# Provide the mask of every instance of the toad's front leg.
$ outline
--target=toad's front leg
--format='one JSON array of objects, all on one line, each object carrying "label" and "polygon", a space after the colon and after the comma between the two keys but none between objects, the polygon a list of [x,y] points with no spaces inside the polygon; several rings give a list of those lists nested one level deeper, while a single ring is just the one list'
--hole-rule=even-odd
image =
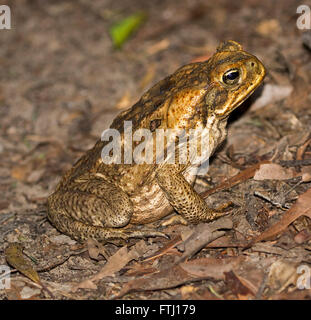
[{"label": "toad's front leg", "polygon": [[167,165],[157,169],[156,176],[157,182],[163,191],[172,207],[184,218],[189,222],[192,223],[206,222],[211,221],[225,214],[222,210],[216,210],[209,208],[202,197],[197,193],[180,172],[172,165]]}]

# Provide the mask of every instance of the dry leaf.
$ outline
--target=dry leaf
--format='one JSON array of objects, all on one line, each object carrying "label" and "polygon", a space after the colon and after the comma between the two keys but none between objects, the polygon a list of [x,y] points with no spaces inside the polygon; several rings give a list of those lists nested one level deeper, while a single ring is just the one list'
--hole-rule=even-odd
[{"label": "dry leaf", "polygon": [[266,84],[263,89],[263,91],[261,95],[252,106],[250,110],[254,111],[266,106],[267,104],[276,102],[284,99],[290,95],[293,90],[293,86],[285,86],[269,84]]},{"label": "dry leaf", "polygon": [[254,295],[256,295],[257,294],[260,287],[264,278],[264,269],[262,268],[258,268],[257,264],[256,264],[252,262],[245,262],[239,270],[234,270],[236,276],[243,285],[248,288],[250,292]]},{"label": "dry leaf", "polygon": [[268,164],[262,164],[259,169],[255,172],[254,179],[255,180],[285,180],[293,178],[296,175],[294,170],[290,168],[284,168],[281,166],[277,164],[272,163]]},{"label": "dry leaf", "polygon": [[100,254],[100,250],[95,240],[90,238],[90,239],[87,240],[87,245],[88,253],[91,259],[98,260],[98,258]]},{"label": "dry leaf", "polygon": [[303,215],[307,216],[311,219],[311,188],[306,191],[306,192],[299,196],[298,200],[296,202],[291,208],[284,213],[280,221],[275,224],[261,234],[252,241],[252,244],[260,241],[270,239],[274,237],[284,231],[288,226],[290,224],[298,218]]},{"label": "dry leaf", "polygon": [[186,239],[182,244],[184,249],[183,256],[175,263],[178,263],[192,256],[212,241],[224,235],[226,233],[223,231],[218,231],[218,229],[231,229],[233,226],[232,220],[228,218],[224,217],[213,222],[208,224],[206,223],[202,223],[195,227],[191,236]]},{"label": "dry leaf", "polygon": [[244,247],[248,244],[247,240],[242,239],[240,240],[235,239],[231,236],[228,236],[226,235],[215,240],[208,244],[206,247],[211,248],[222,248],[235,247],[239,247],[243,248]]},{"label": "dry leaf", "polygon": [[159,270],[150,263],[152,262],[150,262],[146,264],[138,263],[139,262],[135,263],[131,266],[129,268],[125,273],[125,275],[130,276],[134,276],[138,277],[153,273]]},{"label": "dry leaf", "polygon": [[[307,148],[311,142],[311,139],[308,139],[305,143],[298,148],[296,154],[296,160],[303,160],[303,156]],[[308,137],[310,135],[309,133]]]},{"label": "dry leaf", "polygon": [[298,233],[294,238],[294,241],[299,244],[301,244],[311,239],[311,234],[309,230],[305,229],[304,229]]},{"label": "dry leaf", "polygon": [[[199,259],[203,261],[194,262],[197,260],[183,263],[180,265],[176,265],[148,276],[142,277],[126,283],[116,298],[120,298],[126,294],[133,291],[146,291],[173,288],[185,283],[192,281],[200,281],[207,278],[214,277],[219,279],[223,278],[223,270],[227,270],[230,271],[234,266],[238,266],[241,261],[243,261],[244,257],[236,257],[232,258],[218,259],[211,258]],[[209,263],[213,261],[215,264],[210,266]]]},{"label": "dry leaf", "polygon": [[302,175],[302,182],[310,182],[311,180],[311,166],[308,166],[304,167],[301,169]]},{"label": "dry leaf", "polygon": [[172,253],[172,249],[175,255],[178,251],[175,249],[173,249],[177,244],[181,243],[181,237],[179,236],[176,237],[166,243],[163,247],[153,254],[145,259],[144,261],[152,260],[160,257],[165,254],[167,254]]},{"label": "dry leaf", "polygon": [[241,256],[239,257],[231,257],[219,259],[210,257],[206,258],[197,259],[190,261],[179,264],[181,265],[179,266],[189,274],[197,278],[201,278],[208,277],[219,280],[225,280],[225,272],[231,272],[234,268],[238,267],[241,262],[245,259]]},{"label": "dry leaf", "polygon": [[269,273],[268,280],[267,284],[274,293],[279,293],[286,289],[289,285],[293,284],[296,285],[297,279],[299,275],[297,272],[297,268],[296,264],[291,263],[287,261],[278,260],[271,265]]},{"label": "dry leaf", "polygon": [[133,291],[143,291],[158,290],[172,288],[176,287],[180,285],[196,279],[196,278],[189,274],[185,271],[179,266],[175,266],[170,268],[154,273],[149,276],[142,277],[131,281],[125,284],[119,294],[115,298],[120,298],[126,294]]},{"label": "dry leaf", "polygon": [[99,255],[102,255],[108,262],[109,258],[106,252],[104,245],[93,239],[88,239],[87,241],[87,245],[88,251],[90,258],[95,260],[99,260]]},{"label": "dry leaf", "polygon": [[145,241],[141,240],[133,246],[128,250],[127,246],[124,246],[118,250],[115,254],[110,257],[105,265],[100,272],[95,275],[89,279],[83,281],[73,287],[72,291],[75,292],[77,289],[82,288],[97,289],[95,282],[100,280],[105,277],[110,276],[114,274],[123,268],[132,260],[137,259],[144,254],[149,250],[148,246]]},{"label": "dry leaf", "polygon": [[32,267],[30,263],[25,259],[23,253],[23,249],[21,245],[17,243],[11,243],[5,250],[5,256],[8,263],[13,267],[30,279],[36,283],[41,285],[41,281],[38,274],[37,273]]},{"label": "dry leaf", "polygon": [[24,286],[20,293],[21,299],[33,299],[35,297],[40,295],[41,291],[40,289],[36,288],[31,288],[27,286]]},{"label": "dry leaf", "polygon": [[233,271],[232,270],[228,272],[224,272],[225,276],[225,280],[231,290],[234,294],[238,296],[239,300],[245,300],[250,298],[253,294],[249,288],[244,285]]}]

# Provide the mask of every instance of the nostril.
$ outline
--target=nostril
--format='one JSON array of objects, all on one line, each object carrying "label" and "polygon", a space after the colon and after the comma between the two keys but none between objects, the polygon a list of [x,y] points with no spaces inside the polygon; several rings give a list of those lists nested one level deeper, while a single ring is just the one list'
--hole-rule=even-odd
[{"label": "nostril", "polygon": [[255,67],[255,62],[251,62],[251,67]]}]

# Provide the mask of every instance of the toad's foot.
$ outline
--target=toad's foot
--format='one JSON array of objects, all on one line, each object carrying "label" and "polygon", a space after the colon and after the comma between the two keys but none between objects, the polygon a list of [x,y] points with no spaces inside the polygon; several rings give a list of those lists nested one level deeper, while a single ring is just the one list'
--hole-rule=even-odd
[{"label": "toad's foot", "polygon": [[178,224],[187,225],[189,224],[187,220],[180,215],[175,215],[170,218],[166,220],[161,223],[161,226],[165,227],[174,225]]}]

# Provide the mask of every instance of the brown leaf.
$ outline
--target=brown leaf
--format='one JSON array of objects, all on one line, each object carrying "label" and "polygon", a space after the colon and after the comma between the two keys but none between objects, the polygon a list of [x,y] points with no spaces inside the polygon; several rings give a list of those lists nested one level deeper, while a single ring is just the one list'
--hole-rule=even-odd
[{"label": "brown leaf", "polygon": [[123,268],[132,260],[137,259],[141,256],[148,251],[148,246],[145,241],[141,240],[128,250],[127,246],[124,246],[118,250],[115,254],[110,257],[105,265],[100,272],[95,275],[89,279],[83,281],[73,287],[72,291],[74,292],[80,288],[84,288],[97,289],[95,282],[100,280],[105,277],[110,276],[114,274]]},{"label": "brown leaf", "polygon": [[99,255],[101,255],[108,260],[104,247],[101,243],[98,242],[93,239],[88,239],[87,242],[87,247],[90,258],[95,260],[99,260]]},{"label": "brown leaf", "polygon": [[286,289],[289,285],[293,284],[296,285],[297,279],[299,275],[297,272],[297,265],[287,261],[278,260],[271,265],[269,273],[268,280],[267,284],[274,293],[279,293]]},{"label": "brown leaf", "polygon": [[[178,236],[169,241],[159,250],[153,254],[149,257],[147,257],[144,261],[152,260],[160,257],[165,254],[173,252],[171,250],[178,244],[181,243],[181,238],[182,237]],[[173,250],[174,254],[175,252]]]},{"label": "brown leaf", "polygon": [[301,170],[302,174],[302,180],[300,181],[305,182],[310,182],[311,180],[311,166],[305,166],[307,167],[303,167]]},{"label": "brown leaf", "polygon": [[192,256],[204,247],[210,242],[224,235],[226,233],[223,231],[217,231],[220,229],[231,229],[233,226],[232,220],[228,218],[224,217],[208,224],[203,223],[196,226],[191,236],[186,239],[183,244],[184,250],[182,257],[175,263],[178,263]]},{"label": "brown leaf", "polygon": [[259,169],[255,172],[254,179],[255,180],[285,180],[293,178],[296,175],[294,170],[290,168],[284,168],[281,166],[277,164],[273,163],[268,163],[266,164],[262,164]]},{"label": "brown leaf", "polygon": [[240,280],[235,273],[232,270],[228,272],[224,272],[225,276],[225,280],[232,292],[239,297],[240,300],[244,300],[248,298],[252,295],[252,293]]},{"label": "brown leaf", "polygon": [[126,294],[133,291],[142,291],[159,290],[164,289],[173,288],[192,280],[195,280],[196,278],[185,271],[179,266],[174,266],[174,267],[163,270],[146,277],[142,277],[131,281],[125,284],[119,294],[115,298],[120,298]]},{"label": "brown leaf", "polygon": [[125,275],[130,276],[134,276],[138,277],[153,273],[159,270],[155,267],[152,267],[151,261],[149,264],[136,263],[129,267],[130,268],[126,271]]},{"label": "brown leaf", "polygon": [[294,241],[299,244],[301,244],[311,239],[311,234],[309,230],[305,229],[304,229],[298,233],[294,238]]},{"label": "brown leaf", "polygon": [[188,273],[195,277],[200,278],[208,277],[219,280],[225,280],[225,272],[230,272],[240,264],[244,258],[241,256],[239,257],[231,257],[219,259],[210,257],[206,258],[196,259],[191,261],[185,262],[180,264],[180,267]]},{"label": "brown leaf", "polygon": [[296,156],[296,160],[303,160],[303,156],[308,146],[311,143],[311,139],[308,140],[302,145],[297,149]]},{"label": "brown leaf", "polygon": [[264,269],[262,268],[258,268],[258,265],[251,261],[247,260],[241,264],[239,270],[234,270],[235,274],[235,275],[244,286],[247,287],[252,294],[255,295],[257,294],[260,287],[264,278]]},{"label": "brown leaf", "polygon": [[211,248],[219,248],[238,247],[244,247],[248,244],[247,240],[239,240],[235,239],[231,236],[226,236],[228,235],[221,237],[209,243],[206,247]]},{"label": "brown leaf", "polygon": [[270,300],[310,300],[311,296],[311,289],[301,290],[298,289],[292,292],[284,292],[278,293],[269,297]]},{"label": "brown leaf", "polygon": [[123,288],[115,298],[120,298],[126,294],[133,291],[145,291],[166,289],[173,288],[185,283],[192,281],[198,281],[212,277],[219,279],[223,279],[223,270],[229,271],[234,267],[239,265],[244,258],[242,257],[233,258],[217,259],[211,258],[199,259],[200,261],[195,262],[196,260],[180,264],[153,274],[149,276],[136,279],[125,284]]},{"label": "brown leaf", "polygon": [[298,200],[296,202],[290,209],[285,212],[280,221],[275,224],[261,234],[252,241],[252,244],[264,240],[271,239],[285,230],[288,226],[290,224],[298,218],[303,215],[307,216],[311,219],[311,188],[306,191],[306,192],[299,196]]},{"label": "brown leaf", "polygon": [[263,89],[263,91],[261,95],[255,102],[252,106],[251,109],[253,111],[257,110],[267,105],[267,104],[276,102],[284,99],[290,95],[293,90],[292,86],[277,85],[271,84],[266,84]]}]

